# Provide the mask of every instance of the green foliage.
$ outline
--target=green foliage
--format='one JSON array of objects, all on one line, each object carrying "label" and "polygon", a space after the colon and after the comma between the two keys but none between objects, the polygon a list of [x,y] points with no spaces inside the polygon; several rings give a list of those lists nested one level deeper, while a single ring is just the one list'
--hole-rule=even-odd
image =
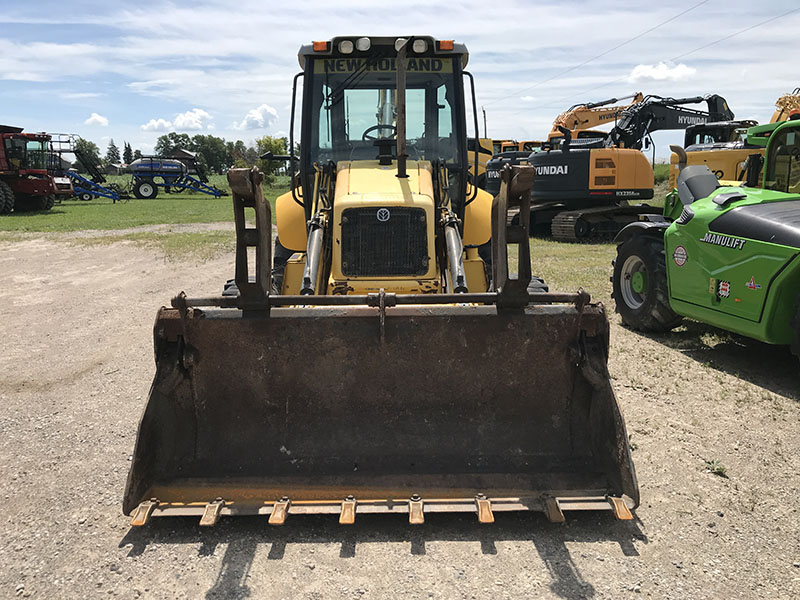
[{"label": "green foliage", "polygon": [[123,158],[124,164],[129,164],[134,161],[132,148],[128,142],[124,142]]},{"label": "green foliage", "polygon": [[[286,154],[288,146],[288,140],[284,137],[278,138],[270,136],[264,136],[256,140],[257,153],[259,157],[266,152],[271,152],[275,155],[281,155]],[[286,164],[282,161],[274,161],[262,160],[259,158],[259,166],[264,173],[267,182],[272,181],[277,174]]]},{"label": "green foliage", "polygon": [[154,149],[156,154],[160,156],[169,156],[177,150],[183,149],[184,150],[193,151],[191,138],[187,134],[183,133],[179,134],[173,131],[158,138]]},{"label": "green foliage", "polygon": [[120,164],[121,158],[119,148],[115,144],[113,139],[111,139],[107,148],[105,159],[105,163],[108,165],[115,164]]},{"label": "green foliage", "polygon": [[225,140],[222,138],[211,135],[198,135],[191,137],[191,146],[190,150],[197,153],[199,162],[215,173],[222,173],[230,166],[231,162]]},{"label": "green foliage", "polygon": [[[96,144],[88,140],[81,138],[77,138],[74,145],[75,147],[76,153],[80,153],[83,156],[92,161],[95,166],[101,164],[100,155],[100,150]],[[88,167],[82,163],[80,159],[77,159],[73,165],[80,173],[88,173]]]},{"label": "green foliage", "polygon": [[139,159],[142,158],[142,154],[140,150],[138,149],[137,149],[133,151],[133,159],[134,161]]}]

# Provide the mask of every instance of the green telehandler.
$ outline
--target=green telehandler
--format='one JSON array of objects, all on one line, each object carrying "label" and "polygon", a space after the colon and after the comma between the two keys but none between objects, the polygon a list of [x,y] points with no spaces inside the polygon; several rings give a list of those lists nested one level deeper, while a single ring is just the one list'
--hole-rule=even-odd
[{"label": "green telehandler", "polygon": [[667,331],[675,327],[686,317],[771,344],[788,345],[800,357],[800,146],[800,119],[752,127],[747,136],[766,148],[765,158],[757,154],[749,157],[744,184],[733,187],[721,186],[712,172],[705,165],[687,166],[682,147],[671,148],[679,155],[681,169],[677,181],[677,190],[669,194],[662,215],[645,215],[620,231],[615,240],[618,244],[613,273],[613,296],[624,325],[643,331]]}]

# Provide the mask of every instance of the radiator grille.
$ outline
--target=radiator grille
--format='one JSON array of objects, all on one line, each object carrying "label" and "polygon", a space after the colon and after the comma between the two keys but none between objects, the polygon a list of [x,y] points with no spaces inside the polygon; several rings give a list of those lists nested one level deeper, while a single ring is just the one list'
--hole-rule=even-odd
[{"label": "radiator grille", "polygon": [[399,276],[416,276],[425,274],[428,269],[427,228],[425,211],[419,208],[399,207],[349,208],[342,213],[342,242],[341,246],[343,275],[350,277]]}]

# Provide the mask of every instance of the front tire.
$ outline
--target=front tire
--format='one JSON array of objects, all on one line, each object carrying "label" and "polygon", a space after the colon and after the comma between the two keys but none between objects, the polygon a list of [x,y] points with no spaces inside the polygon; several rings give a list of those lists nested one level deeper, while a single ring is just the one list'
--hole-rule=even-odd
[{"label": "front tire", "polygon": [[624,324],[634,329],[653,332],[663,332],[671,330],[679,324],[682,318],[670,308],[666,272],[666,264],[663,238],[642,234],[633,236],[618,246],[612,279],[613,287],[612,296]]},{"label": "front tire", "polygon": [[800,359],[800,294],[798,296],[795,307],[795,315],[790,324],[794,332],[794,340],[791,346],[791,352]]},{"label": "front tire", "polygon": [[87,202],[92,200],[94,196],[91,194],[87,192],[82,192],[84,193],[79,194],[78,198],[82,201]]},{"label": "front tire", "polygon": [[36,201],[37,209],[43,211],[51,210],[55,204],[55,195],[50,194],[43,196],[39,196]]}]

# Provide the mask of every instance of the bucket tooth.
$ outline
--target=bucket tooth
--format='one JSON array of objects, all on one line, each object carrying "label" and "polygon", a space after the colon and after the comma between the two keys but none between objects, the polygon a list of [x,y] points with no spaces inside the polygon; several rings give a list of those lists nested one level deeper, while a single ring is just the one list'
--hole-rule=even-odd
[{"label": "bucket tooth", "polygon": [[146,525],[156,507],[158,506],[159,502],[156,498],[150,498],[152,499],[141,502],[136,509],[130,521],[130,525],[137,527]]},{"label": "bucket tooth", "polygon": [[409,508],[409,524],[416,525],[424,524],[423,501],[416,493],[409,500],[408,504]]},{"label": "bucket tooth", "polygon": [[202,526],[214,526],[219,519],[222,509],[225,505],[225,501],[223,499],[218,497],[213,501],[207,504],[205,508],[199,524]]},{"label": "bucket tooth", "polygon": [[495,523],[490,500],[486,498],[484,494],[478,494],[475,499],[477,510],[477,514],[479,522],[484,524]]},{"label": "bucket tooth", "polygon": [[354,496],[350,495],[343,500],[341,506],[341,510],[339,518],[339,523],[343,525],[351,525],[355,523],[356,507],[357,503]]},{"label": "bucket tooth", "polygon": [[565,516],[558,502],[558,499],[553,497],[548,497],[545,501],[545,512],[549,521],[555,523],[560,523],[565,521]]},{"label": "bucket tooth", "polygon": [[610,496],[607,498],[611,506],[615,516],[619,520],[632,520],[633,516],[623,499],[616,497]]},{"label": "bucket tooth", "polygon": [[273,505],[272,513],[269,518],[268,523],[276,526],[283,525],[288,515],[288,511],[291,503],[291,501],[288,497],[284,496]]}]

